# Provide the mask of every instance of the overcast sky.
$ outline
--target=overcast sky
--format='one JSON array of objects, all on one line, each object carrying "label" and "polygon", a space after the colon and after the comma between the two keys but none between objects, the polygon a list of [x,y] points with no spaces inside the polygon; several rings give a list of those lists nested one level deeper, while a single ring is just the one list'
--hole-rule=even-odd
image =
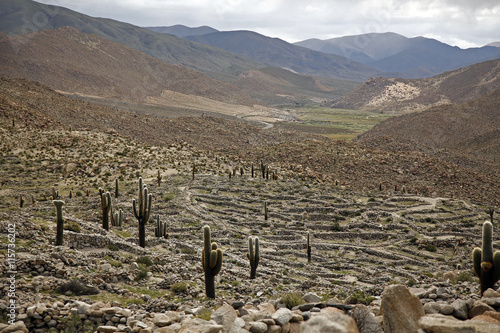
[{"label": "overcast sky", "polygon": [[142,26],[167,26],[182,24],[191,27],[206,25],[219,30],[252,30],[267,36],[280,38],[292,43],[311,38],[326,39],[336,37],[374,32],[395,32],[408,37],[423,36],[437,39],[448,44],[464,48],[480,46],[496,41],[500,41],[500,1],[495,0],[321,0],[36,0],[39,2],[63,6],[93,16],[110,18]]}]

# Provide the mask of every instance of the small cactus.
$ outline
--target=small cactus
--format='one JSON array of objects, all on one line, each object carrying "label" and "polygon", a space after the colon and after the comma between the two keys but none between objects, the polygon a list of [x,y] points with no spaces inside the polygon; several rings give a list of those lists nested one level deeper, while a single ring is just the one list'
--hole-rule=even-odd
[{"label": "small cactus", "polygon": [[254,165],[255,164],[251,163],[251,178],[254,178]]},{"label": "small cactus", "polygon": [[260,257],[259,243],[259,239],[256,235],[255,237],[250,236],[248,239],[249,244],[248,245],[249,249],[247,255],[248,260],[249,258],[251,270],[250,275],[250,279],[255,279],[256,277],[256,273],[257,267],[259,263]]},{"label": "small cactus", "polygon": [[192,180],[196,179],[195,178],[196,168],[195,164],[193,164],[192,169]]},{"label": "small cactus", "polygon": [[487,221],[483,223],[482,238],[482,248],[475,248],[472,253],[474,273],[480,279],[480,294],[483,295],[484,291],[490,288],[494,288],[495,283],[500,280],[500,251],[495,251],[493,254],[492,239],[493,227],[491,222]]},{"label": "small cactus", "polygon": [[310,236],[310,232],[307,232],[307,252],[308,262],[311,262],[311,249]]},{"label": "small cactus", "polygon": [[204,247],[202,251],[202,264],[204,272],[205,278],[206,297],[211,298],[215,298],[215,283],[214,279],[216,275],[220,272],[222,265],[223,252],[222,251],[215,242],[211,243],[211,231],[209,226],[205,225],[203,228],[203,233]]},{"label": "small cactus", "polygon": [[117,179],[115,179],[115,198],[118,198],[119,194],[119,180]]},{"label": "small cactus", "polygon": [[486,210],[486,211],[490,217],[490,221],[493,225],[493,219],[495,211],[494,207],[491,207]]},{"label": "small cactus", "polygon": [[157,175],[157,179],[158,187],[160,187],[161,186],[162,176],[160,172],[160,170],[158,170]]},{"label": "small cactus", "polygon": [[56,230],[56,239],[55,244],[56,246],[63,245],[63,235],[64,223],[63,219],[62,206],[64,205],[64,201],[60,200],[53,200],[53,203],[56,208],[56,221],[57,225]]},{"label": "small cactus", "polygon": [[143,183],[142,177],[139,177],[139,181],[138,202],[133,198],[133,207],[134,215],[138,221],[139,227],[139,246],[145,248],[145,226],[149,219],[152,203],[152,194],[148,194],[148,189]]},{"label": "small cactus", "polygon": [[267,201],[264,201],[264,217],[267,222],[268,219],[268,208]]},{"label": "small cactus", "polygon": [[100,189],[99,187],[99,192],[101,200],[102,220],[102,228],[105,230],[109,230],[109,217],[111,209],[112,204],[111,200],[111,196],[109,192],[105,192],[105,194],[101,187]]},{"label": "small cactus", "polygon": [[155,235],[155,237],[161,237],[168,238],[167,228],[167,224],[165,222],[161,221],[159,216],[157,216],[157,219],[154,231]]},{"label": "small cactus", "polygon": [[24,202],[24,200],[22,194],[19,195],[20,208],[23,208]]},{"label": "small cactus", "polygon": [[52,188],[52,200],[57,200],[59,197],[59,191],[55,189],[57,188],[53,187]]},{"label": "small cactus", "polygon": [[124,219],[123,212],[121,208],[119,211],[111,214],[111,220],[112,226],[121,227]]}]

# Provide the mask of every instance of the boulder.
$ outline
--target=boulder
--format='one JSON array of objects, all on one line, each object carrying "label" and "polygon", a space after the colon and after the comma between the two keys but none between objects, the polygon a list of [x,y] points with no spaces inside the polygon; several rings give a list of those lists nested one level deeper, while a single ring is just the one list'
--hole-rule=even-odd
[{"label": "boulder", "polygon": [[212,321],[208,321],[198,318],[194,318],[192,319],[183,321],[181,328],[177,333],[218,333],[223,331],[223,325],[218,325]]},{"label": "boulder", "polygon": [[330,315],[322,316],[316,316],[307,321],[302,323],[300,327],[300,333],[321,333],[325,332],[334,333],[360,333],[353,318],[347,315],[340,313]]},{"label": "boulder", "polygon": [[450,305],[454,308],[453,309],[452,315],[457,318],[462,320],[466,320],[468,317],[468,311],[467,302],[461,299],[457,299]]},{"label": "boulder", "polygon": [[379,323],[372,312],[368,307],[364,305],[358,304],[350,311],[350,315],[355,321],[357,326],[360,333],[382,333],[381,327],[380,327]]},{"label": "boulder", "polygon": [[224,304],[212,313],[211,318],[214,321],[218,324],[223,326],[222,333],[228,333],[233,325],[238,315],[236,311],[232,306],[228,304]]},{"label": "boulder", "polygon": [[487,311],[495,311],[494,308],[480,300],[474,303],[473,307],[469,310],[468,315],[469,318],[472,318],[476,316],[481,315]]},{"label": "boulder", "polygon": [[24,322],[20,321],[18,321],[13,324],[9,325],[3,329],[2,328],[2,332],[9,333],[27,333],[29,332]]},{"label": "boulder", "polygon": [[417,333],[418,329],[418,320],[425,315],[424,310],[419,298],[411,293],[404,285],[390,285],[384,289],[382,296],[381,313],[383,316],[383,325],[385,333]]},{"label": "boulder", "polygon": [[321,302],[321,299],[317,294],[309,292],[304,295],[304,300],[308,303],[317,303]]},{"label": "boulder", "polygon": [[419,327],[429,333],[500,333],[500,326],[483,320],[470,320],[462,321],[450,316],[445,316],[441,314],[430,314],[420,318],[419,323],[418,322]]},{"label": "boulder", "polygon": [[265,323],[261,322],[250,322],[249,325],[249,331],[253,333],[263,333],[267,332],[267,330],[268,326]]},{"label": "boulder", "polygon": [[278,325],[283,325],[289,322],[293,316],[293,315],[292,311],[287,308],[280,308],[282,309],[278,309],[275,313],[273,313],[271,317]]}]

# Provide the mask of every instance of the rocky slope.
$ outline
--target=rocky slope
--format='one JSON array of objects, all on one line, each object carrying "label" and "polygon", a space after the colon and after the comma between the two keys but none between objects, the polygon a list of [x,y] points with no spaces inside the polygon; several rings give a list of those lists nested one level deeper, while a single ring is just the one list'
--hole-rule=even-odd
[{"label": "rocky slope", "polygon": [[498,173],[497,163],[500,159],[500,143],[498,133],[500,126],[500,116],[498,109],[500,102],[500,89],[496,89],[471,102],[459,104],[438,106],[425,111],[391,118],[376,126],[371,130],[359,136],[356,140],[368,147],[376,147],[380,149],[387,149],[392,151],[407,150],[422,151],[432,156],[438,156],[442,159],[483,172]]},{"label": "rocky slope", "polygon": [[372,110],[376,112],[386,112],[400,114],[423,110],[433,106],[452,103],[461,103],[469,101],[500,87],[500,60],[492,60],[441,74],[427,79],[412,79],[414,80],[395,78],[373,78],[361,85],[350,93],[326,105],[337,108]]},{"label": "rocky slope", "polygon": [[64,92],[95,96],[103,98],[141,102],[145,102],[148,97],[158,96],[165,90],[203,97],[228,103],[252,105],[257,102],[241,92],[236,86],[212,79],[202,73],[180,66],[166,63],[136,50],[95,35],[82,33],[73,28],[65,27],[53,30],[45,30],[26,35],[8,36],[4,34],[0,35],[0,74],[12,77],[18,77],[34,80]]},{"label": "rocky slope", "polygon": [[[498,197],[493,186],[487,189],[488,177],[415,153],[399,156],[385,152],[365,150],[353,144],[308,137],[274,128],[262,131],[249,124],[210,117],[185,118],[169,120],[136,115],[69,99],[39,84],[23,80],[1,80],[0,165],[0,217],[2,277],[14,281],[0,287],[2,322],[16,321],[13,327],[0,324],[2,332],[22,331],[175,332],[311,332],[315,326],[343,325],[342,332],[390,332],[389,327],[414,311],[416,319],[407,325],[437,332],[434,327],[472,327],[493,332],[497,324],[480,316],[498,307],[500,296],[491,290],[480,300],[470,258],[473,247],[480,245],[482,223],[488,216],[484,207],[456,197],[484,200]],[[206,299],[201,259],[203,225],[211,226],[213,240],[223,249],[223,269],[216,279],[216,299]],[[137,222],[132,212],[132,200],[137,198],[138,177],[142,177],[153,197],[152,221],[146,225],[146,248],[139,247]],[[112,192],[113,212],[123,211],[124,219],[120,225],[103,230],[99,188]],[[259,236],[261,258],[255,280],[250,280],[247,253],[249,236]],[[53,198],[63,200],[64,229],[62,246],[54,244],[56,231]],[[156,220],[166,223],[168,237],[156,237],[154,231]],[[311,262],[307,255],[306,232],[311,234]],[[269,180],[262,176],[260,162],[269,166]],[[410,292],[403,285],[411,286],[414,296],[396,297]],[[388,310],[388,302],[404,312]],[[427,316],[423,314],[439,313],[448,317]],[[168,135],[160,135],[168,125]]]}]

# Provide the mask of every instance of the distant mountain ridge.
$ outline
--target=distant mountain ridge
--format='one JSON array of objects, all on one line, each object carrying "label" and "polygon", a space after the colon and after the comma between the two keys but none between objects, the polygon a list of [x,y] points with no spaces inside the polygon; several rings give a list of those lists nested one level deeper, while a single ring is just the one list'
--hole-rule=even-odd
[{"label": "distant mountain ridge", "polygon": [[255,101],[244,94],[235,86],[229,83],[215,80],[200,72],[181,66],[169,64],[119,43],[115,43],[97,35],[82,33],[70,26],[56,29],[44,30],[28,34],[8,36],[0,32],[0,75],[24,78],[42,83],[54,89],[66,92],[97,96],[104,98],[137,102],[146,102],[149,97],[160,96],[164,90],[205,97],[224,102],[252,105]]},{"label": "distant mountain ridge", "polygon": [[500,59],[480,63],[448,72],[427,79],[406,79],[377,77],[369,80],[352,91],[327,105],[334,108],[358,109],[394,113],[405,113],[423,110],[429,107],[445,104],[466,102],[474,99],[490,91],[500,88]]},{"label": "distant mountain ridge", "polygon": [[210,33],[205,35],[189,36],[185,39],[213,46],[234,53],[264,64],[288,69],[301,74],[340,79],[363,80],[375,75],[379,75],[380,71],[360,63],[341,56],[314,51],[300,46],[296,46],[278,38],[271,38],[252,31],[243,31],[226,31]]},{"label": "distant mountain ridge", "polygon": [[235,79],[240,74],[248,70],[260,68],[264,66],[235,54],[216,48],[194,42],[168,34],[158,33],[148,29],[110,19],[96,18],[73,11],[63,7],[47,5],[30,0],[2,0],[0,15],[0,31],[9,34],[19,34],[48,29],[54,29],[69,26],[74,28],[81,32],[98,35],[114,42],[120,43],[150,55],[156,58],[172,64],[185,66],[203,72],[217,79]]},{"label": "distant mountain ridge", "polygon": [[156,32],[161,33],[167,33],[179,37],[185,37],[189,36],[202,35],[219,31],[208,26],[204,26],[192,28],[187,26],[178,24],[173,26],[168,26],[146,27],[149,29]]},{"label": "distant mountain ridge", "polygon": [[472,64],[500,58],[500,48],[496,48],[492,45],[478,48],[461,49],[430,38],[420,37],[408,38],[398,34],[390,32],[386,33],[373,33],[335,38],[325,40],[311,39],[295,43],[297,45],[319,51],[343,56],[376,68],[388,74],[383,76],[393,76],[405,78],[427,78],[448,71],[468,66]]}]

